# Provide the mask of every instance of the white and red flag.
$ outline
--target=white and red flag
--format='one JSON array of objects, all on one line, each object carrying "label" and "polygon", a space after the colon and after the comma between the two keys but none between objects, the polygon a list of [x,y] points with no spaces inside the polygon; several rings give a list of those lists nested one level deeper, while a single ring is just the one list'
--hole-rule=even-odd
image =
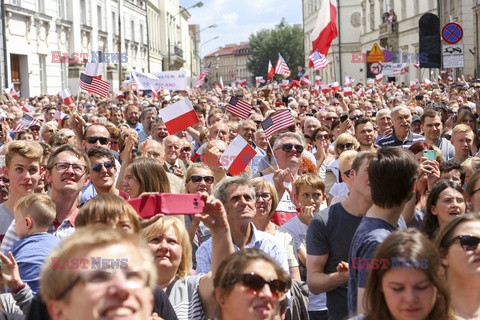
[{"label": "white and red flag", "polygon": [[420,62],[418,61],[414,63],[413,66],[418,69],[420,68]]},{"label": "white and red flag", "polygon": [[381,74],[376,75],[376,81],[380,83],[381,81],[382,83],[383,77],[383,73],[379,73]]},{"label": "white and red flag", "polygon": [[220,158],[220,164],[233,176],[241,174],[245,169],[256,154],[255,149],[246,141],[239,135],[228,145],[228,146]]},{"label": "white and red flag", "polygon": [[340,86],[338,81],[334,82],[330,84],[330,88],[335,92],[339,90]]},{"label": "white and red flag", "polygon": [[14,87],[13,83],[11,83],[9,87],[4,89],[5,94],[10,97],[13,98],[18,98],[20,96],[20,92],[17,92]]},{"label": "white and red flag", "polygon": [[303,85],[308,86],[312,83],[311,82],[308,75],[305,75],[301,77],[300,80],[300,84]]},{"label": "white and red flag", "polygon": [[344,75],[344,82],[345,80],[344,85],[346,86],[350,86],[354,83],[355,79],[351,76],[346,73]]},{"label": "white and red flag", "polygon": [[315,78],[315,82],[317,85],[321,85],[323,84],[323,80],[321,76],[319,75],[318,74]]},{"label": "white and red flag", "polygon": [[356,93],[357,96],[360,97],[364,97],[365,95],[364,89],[363,88],[359,88],[359,89]]},{"label": "white and red flag", "polygon": [[234,81],[240,86],[245,86],[247,84],[247,80],[245,79],[240,79],[238,78]]},{"label": "white and red flag", "polygon": [[30,105],[27,103],[25,103],[22,107],[22,111],[27,112],[25,113],[34,112],[36,111],[36,108],[34,106]]},{"label": "white and red flag", "polygon": [[324,55],[315,50],[315,51],[310,54],[309,56],[310,62],[309,61],[309,66],[314,68],[314,71],[319,71],[327,67],[329,63],[329,62]]},{"label": "white and red flag", "polygon": [[291,74],[290,70],[287,64],[279,52],[278,57],[278,58],[275,69],[275,74],[282,75],[286,78],[288,78]]},{"label": "white and red flag", "polygon": [[220,76],[218,86],[219,84],[219,87],[222,91],[224,88],[223,80],[222,76]]},{"label": "white and red flag", "polygon": [[159,111],[159,115],[163,120],[168,131],[170,135],[172,135],[189,127],[199,122],[199,119],[195,111],[191,102],[188,98],[185,98],[160,110]]},{"label": "white and red flag", "polygon": [[257,76],[255,77],[256,85],[257,87],[266,82],[264,78],[262,77],[264,76]]},{"label": "white and red flag", "polygon": [[375,82],[373,79],[369,78],[368,80],[367,78],[367,86],[373,86]]},{"label": "white and red flag", "polygon": [[275,73],[274,69],[273,68],[270,60],[269,59],[268,70],[267,77],[267,81],[270,81],[273,77]]},{"label": "white and red flag", "polygon": [[229,102],[229,105],[227,105],[226,110],[227,111],[235,115],[236,115],[242,119],[247,119],[251,112],[252,106],[248,103],[243,100],[239,99],[236,97],[232,96]]},{"label": "white and red flag", "polygon": [[327,93],[331,91],[331,87],[329,85],[323,84],[321,86],[321,90],[323,93]]},{"label": "white and red flag", "polygon": [[285,109],[276,113],[275,113],[263,121],[261,124],[267,138],[271,137],[275,133],[281,130],[290,126],[295,125],[292,115],[288,109]]},{"label": "white and red flag", "polygon": [[312,39],[312,52],[316,50],[320,53],[326,56],[330,47],[332,40],[338,36],[337,23],[336,21],[337,11],[335,4],[335,0],[323,0],[321,3],[320,9],[318,13],[318,17],[314,28],[310,37]]},{"label": "white and red flag", "polygon": [[74,103],[74,100],[70,91],[68,88],[66,88],[61,91],[60,92],[59,94],[63,100],[64,104],[68,106]]},{"label": "white and red flag", "polygon": [[103,68],[104,64],[102,63],[87,62],[86,66],[85,71],[84,73],[89,76],[93,77],[100,80],[102,79],[103,72]]},{"label": "white and red flag", "polygon": [[427,86],[431,84],[431,81],[427,78],[425,78],[423,82],[424,85]]},{"label": "white and red flag", "polygon": [[86,91],[91,94],[96,94],[102,97],[107,97],[109,92],[110,86],[109,82],[102,80],[92,76],[90,76],[84,73],[82,73],[80,77],[80,81],[79,85],[81,89]]},{"label": "white and red flag", "polygon": [[352,87],[344,87],[343,90],[344,96],[351,96],[353,93]]}]

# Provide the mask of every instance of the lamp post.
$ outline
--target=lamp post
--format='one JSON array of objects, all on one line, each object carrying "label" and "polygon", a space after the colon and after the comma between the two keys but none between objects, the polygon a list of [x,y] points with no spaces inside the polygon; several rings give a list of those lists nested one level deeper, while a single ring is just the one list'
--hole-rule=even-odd
[{"label": "lamp post", "polygon": [[[201,59],[199,50],[198,49],[198,44],[200,41],[199,36],[197,40],[197,35],[198,35],[203,31],[207,29],[214,28],[218,27],[217,26],[216,24],[213,24],[203,28],[195,33],[194,37],[195,49],[194,54],[197,56],[198,60],[198,65],[196,64],[198,66],[198,70],[196,71],[200,72],[201,63]],[[191,63],[191,68],[193,69],[193,63]],[[193,75],[193,70],[192,72]]]},{"label": "lamp post", "polygon": [[206,41],[200,45],[200,50],[199,50],[201,54],[201,50],[203,46],[204,45],[209,42],[210,42],[219,38],[219,36],[216,36]]},{"label": "lamp post", "polygon": [[[170,70],[171,66],[171,49],[170,32],[168,31],[167,30],[168,34],[168,44],[167,42],[168,48],[168,70]],[[174,19],[177,15],[179,15],[185,11],[186,11],[189,9],[197,7],[199,8],[203,6],[204,5],[202,1],[200,1],[195,4],[187,8],[182,8],[178,13],[174,15]],[[168,22],[167,23],[168,25]]]}]

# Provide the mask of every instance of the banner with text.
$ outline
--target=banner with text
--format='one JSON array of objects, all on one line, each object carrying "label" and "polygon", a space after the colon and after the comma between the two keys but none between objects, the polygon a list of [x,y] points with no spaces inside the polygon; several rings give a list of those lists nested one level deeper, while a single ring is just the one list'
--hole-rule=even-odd
[{"label": "banner with text", "polygon": [[162,72],[144,73],[133,71],[132,75],[134,79],[138,84],[138,90],[151,90],[152,86],[156,91],[163,89],[167,89],[173,91],[182,90],[186,90],[186,71],[168,71]]}]

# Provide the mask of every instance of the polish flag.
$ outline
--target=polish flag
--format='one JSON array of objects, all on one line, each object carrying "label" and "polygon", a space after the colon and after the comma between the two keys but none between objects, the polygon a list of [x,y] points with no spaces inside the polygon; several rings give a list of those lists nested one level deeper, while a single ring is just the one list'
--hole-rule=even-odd
[{"label": "polish flag", "polygon": [[87,62],[85,71],[84,73],[89,76],[93,77],[100,80],[102,79],[103,69],[103,63],[99,63]]},{"label": "polish flag", "polygon": [[331,89],[329,85],[321,85],[321,89],[323,93],[327,93],[331,91]]},{"label": "polish flag", "polygon": [[66,116],[67,118],[68,114],[60,111],[57,111],[54,116],[55,119],[58,120],[63,120]]},{"label": "polish flag", "polygon": [[318,16],[315,27],[312,32],[310,38],[313,39],[312,44],[312,53],[316,50],[323,55],[327,56],[332,40],[336,38],[338,35],[336,18],[337,14],[337,10],[333,0],[323,0],[321,4],[320,10],[318,12]]},{"label": "polish flag", "polygon": [[218,84],[221,90],[225,90],[224,89],[223,79],[221,75],[219,79],[219,84]]},{"label": "polish flag", "polygon": [[343,90],[344,96],[351,96],[353,93],[352,87],[344,87]]},{"label": "polish flag", "polygon": [[64,88],[59,94],[63,100],[64,104],[68,106],[74,103],[74,100],[70,91],[68,88]]},{"label": "polish flag", "polygon": [[321,76],[317,75],[315,78],[315,82],[317,85],[321,85],[323,84],[323,80]]},{"label": "polish flag", "polygon": [[269,61],[268,68],[267,81],[270,81],[273,77],[275,72],[273,68],[270,59]]},{"label": "polish flag", "polygon": [[431,84],[431,81],[427,78],[425,78],[423,83],[426,87],[427,86]]},{"label": "polish flag", "polygon": [[373,86],[375,82],[373,79],[367,79],[367,85],[369,86]]},{"label": "polish flag", "polygon": [[20,92],[15,91],[15,89],[13,83],[11,83],[9,87],[4,89],[4,91],[6,94],[8,96],[12,98],[18,98],[20,96]]},{"label": "polish flag", "polygon": [[336,82],[334,82],[330,84],[330,86],[333,92],[334,90],[334,92],[338,91],[340,86],[338,81]]},{"label": "polish flag", "polygon": [[256,154],[255,149],[246,141],[239,135],[238,135],[229,145],[224,152],[220,158],[220,162],[223,168],[224,168],[233,176],[241,174],[245,169]]},{"label": "polish flag", "polygon": [[364,89],[362,88],[360,88],[356,93],[357,96],[360,97],[364,97],[365,95]]},{"label": "polish flag", "polygon": [[310,79],[309,81],[309,77],[310,76],[306,75],[300,78],[300,84],[307,86],[309,86],[311,83]]},{"label": "polish flag", "polygon": [[414,63],[413,66],[418,69],[420,68],[420,62],[418,61]]},{"label": "polish flag", "polygon": [[163,120],[168,131],[170,135],[176,134],[176,133],[185,129],[199,122],[198,116],[194,110],[191,101],[187,98],[185,98],[160,110],[159,111],[159,115]]},{"label": "polish flag", "polygon": [[315,95],[318,95],[319,93],[319,89],[321,88],[317,85],[314,86],[314,91]]},{"label": "polish flag", "polygon": [[376,75],[376,81],[380,83],[380,81],[381,83],[383,79],[383,75],[381,72],[380,74]]},{"label": "polish flag", "polygon": [[23,111],[27,113],[31,112],[35,112],[36,110],[36,108],[26,103],[22,106],[22,111]]},{"label": "polish flag", "polygon": [[245,79],[236,79],[236,82],[241,86],[245,86],[247,84],[247,80]]},{"label": "polish flag", "polygon": [[292,80],[290,83],[289,87],[291,88],[294,87],[299,88],[300,86],[300,82],[297,80]]}]

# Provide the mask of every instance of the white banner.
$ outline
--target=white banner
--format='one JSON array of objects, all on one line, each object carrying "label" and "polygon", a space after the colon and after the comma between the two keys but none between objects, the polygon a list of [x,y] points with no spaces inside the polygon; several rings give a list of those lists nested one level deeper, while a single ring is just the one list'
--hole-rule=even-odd
[{"label": "white banner", "polygon": [[139,90],[151,90],[153,86],[153,88],[157,91],[164,89],[173,91],[180,90],[186,90],[186,71],[171,71],[148,73],[141,73],[133,70],[132,75],[135,81],[137,82]]}]

